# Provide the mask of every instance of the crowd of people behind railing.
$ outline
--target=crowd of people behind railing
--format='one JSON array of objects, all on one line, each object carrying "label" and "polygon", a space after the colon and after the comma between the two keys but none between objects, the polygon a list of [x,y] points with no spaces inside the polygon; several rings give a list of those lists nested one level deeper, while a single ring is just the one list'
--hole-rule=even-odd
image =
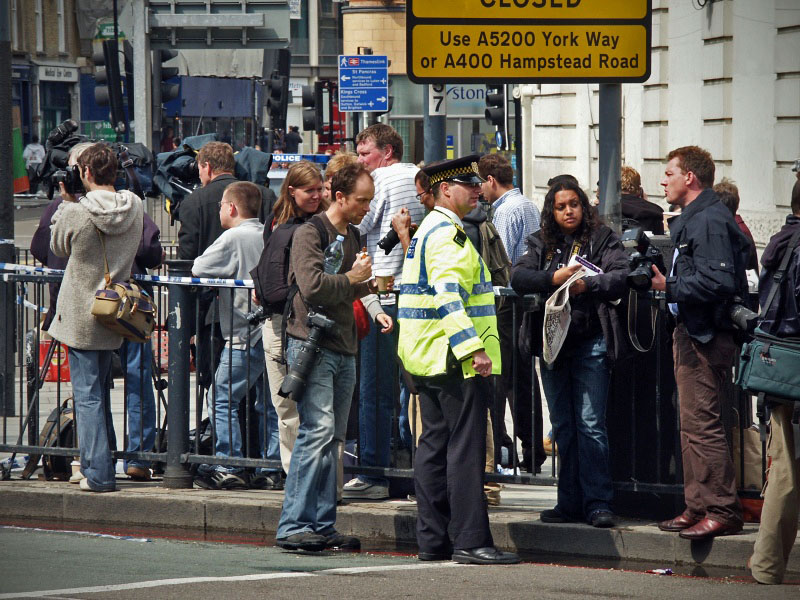
[{"label": "crowd of people behind railing", "polygon": [[[211,391],[207,408],[213,429],[215,463],[198,467],[194,484],[207,489],[286,489],[276,544],[287,549],[359,548],[359,540],[336,532],[336,504],[342,499],[387,499],[390,481],[377,474],[392,464],[393,414],[399,415],[395,457],[413,449],[419,559],[488,564],[517,562],[518,556],[494,548],[486,505],[499,502],[499,486],[484,481],[484,473],[514,463],[517,443],[521,445],[520,469],[537,474],[549,451],[559,455],[557,504],[540,515],[545,523],[583,522],[599,528],[615,525],[605,417],[611,370],[625,368],[631,345],[623,324],[630,262],[619,236],[601,220],[594,203],[570,174],[552,177],[541,211],[514,186],[512,165],[501,154],[475,155],[418,166],[403,162],[403,139],[388,125],[376,124],[357,134],[357,154],[334,155],[324,173],[306,160],[291,166],[278,197],[264,187],[235,180],[232,147],[220,142],[207,142],[196,156],[202,185],[181,204],[178,258],[192,261],[193,276],[253,281],[253,288],[225,287],[199,292],[195,363],[199,385]],[[677,212],[667,224],[675,251],[664,273],[652,266],[651,289],[664,293],[672,316],[674,372],[678,388],[686,511],[658,526],[693,541],[741,531],[742,515],[722,416],[730,400],[725,394],[738,348],[729,309],[748,293],[748,270],[758,270],[754,240],[737,213],[738,191],[730,180],[714,186],[715,165],[707,151],[691,145],[670,151],[662,181],[667,203]],[[163,257],[157,230],[133,193],[115,190],[116,157],[104,144],[81,144],[71,149],[70,164],[77,164],[86,193],[80,198],[65,191],[45,212],[32,244],[33,255],[47,266],[66,269],[59,291],[54,291],[44,330],[69,348],[81,460],[73,481],[92,493],[116,489],[108,388],[111,350],[120,348],[128,379],[128,452],[152,450],[156,429],[149,345],[124,342],[92,319],[89,307],[105,276],[103,252],[113,281],[158,265]],[[773,410],[769,450],[773,463],[752,569],[758,581],[779,582],[797,529],[799,471],[790,408],[779,404]],[[800,253],[797,249],[774,308],[762,319],[761,327],[778,336],[800,336]],[[660,236],[666,230],[663,209],[646,199],[637,171],[622,168],[622,222]],[[559,312],[526,312],[514,345],[512,304],[494,295],[495,285],[549,297],[566,283],[570,307],[566,331]],[[800,181],[792,189],[790,217],[764,250],[759,290],[763,303],[793,232],[800,230]],[[239,411],[249,394],[255,395],[259,454],[283,467],[248,469],[224,461],[245,456]],[[342,457],[357,415],[359,464],[370,474],[343,481]],[[130,460],[124,470],[133,479],[150,480],[150,463]],[[539,372],[553,430],[545,436],[535,357],[541,358]],[[509,406],[518,440],[511,440],[504,423]],[[358,411],[351,417],[351,400],[358,383]],[[253,326],[252,306],[260,306],[261,325]]]}]

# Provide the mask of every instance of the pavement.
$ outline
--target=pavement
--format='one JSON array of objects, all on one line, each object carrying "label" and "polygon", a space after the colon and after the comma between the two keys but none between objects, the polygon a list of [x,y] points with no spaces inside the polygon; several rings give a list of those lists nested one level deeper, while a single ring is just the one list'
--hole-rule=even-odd
[{"label": "pavement", "polygon": [[[70,483],[13,479],[0,482],[0,523],[7,525],[34,525],[68,529],[77,527],[94,531],[156,535],[160,532],[170,536],[204,540],[249,540],[270,542],[275,534],[284,492],[259,490],[235,491],[211,491],[199,489],[167,489],[157,480],[145,483],[134,482],[121,475],[117,479],[118,492],[101,494],[85,492]],[[717,538],[706,542],[691,542],[659,530],[654,522],[619,517],[616,527],[609,529],[597,529],[585,524],[543,524],[538,513],[555,505],[555,488],[551,486],[527,485],[506,485],[503,490],[501,506],[490,508],[490,522],[496,546],[556,563],[580,557],[601,561],[607,566],[623,565],[638,561],[662,568],[677,566],[689,567],[692,574],[703,575],[718,568],[743,569],[752,551],[758,524],[746,524],[742,534]],[[338,508],[337,530],[360,537],[364,543],[376,547],[415,552],[416,503],[406,500],[348,501]],[[800,549],[796,548],[790,557],[789,572],[800,573]]]}]

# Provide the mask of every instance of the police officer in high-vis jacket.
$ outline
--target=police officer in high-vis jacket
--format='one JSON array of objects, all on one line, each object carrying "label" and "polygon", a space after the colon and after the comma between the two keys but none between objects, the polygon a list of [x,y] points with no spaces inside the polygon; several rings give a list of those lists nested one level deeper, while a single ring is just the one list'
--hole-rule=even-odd
[{"label": "police officer in high-vis jacket", "polygon": [[490,273],[463,230],[461,219],[477,205],[481,181],[477,169],[478,154],[460,159],[445,161],[422,169],[430,179],[436,207],[424,219],[409,245],[404,263],[398,309],[399,337],[398,352],[406,370],[412,375],[419,395],[422,429],[415,464],[415,483],[418,508],[417,535],[420,560],[453,560],[464,563],[489,564],[508,564],[520,561],[516,554],[498,551],[493,545],[483,488],[487,411],[491,397],[487,376],[501,373],[500,354],[494,299]]}]

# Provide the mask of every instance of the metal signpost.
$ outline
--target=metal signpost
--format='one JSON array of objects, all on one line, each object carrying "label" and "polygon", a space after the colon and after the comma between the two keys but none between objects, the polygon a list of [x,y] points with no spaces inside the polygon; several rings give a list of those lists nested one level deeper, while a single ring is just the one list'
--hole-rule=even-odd
[{"label": "metal signpost", "polygon": [[389,110],[388,77],[388,56],[370,55],[340,55],[338,59],[339,97],[339,112],[385,112]]}]

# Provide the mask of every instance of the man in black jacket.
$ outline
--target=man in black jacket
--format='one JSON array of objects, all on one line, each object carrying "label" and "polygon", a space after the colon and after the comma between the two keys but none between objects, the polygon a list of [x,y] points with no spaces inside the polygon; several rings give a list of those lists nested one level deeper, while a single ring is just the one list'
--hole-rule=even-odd
[{"label": "man in black jacket", "polygon": [[[178,236],[178,259],[193,260],[199,256],[222,234],[223,230],[220,220],[220,203],[225,190],[229,185],[237,181],[234,175],[236,166],[232,146],[223,142],[207,142],[199,151],[196,159],[202,187],[197,189],[182,202],[179,217],[181,224]],[[209,387],[213,378],[212,353],[215,365],[224,342],[219,329],[219,314],[213,326],[216,352],[208,352],[212,323],[206,317],[214,295],[201,293],[199,298],[201,327],[197,348],[196,365],[201,385]],[[271,214],[275,201],[275,194],[269,189],[261,187],[262,201],[259,219],[263,224],[267,215]]]},{"label": "man in black jacket", "polygon": [[[800,505],[800,459],[798,455],[800,432],[792,421],[794,405],[787,403],[773,402],[770,407],[770,432],[768,450],[771,462],[758,535],[749,565],[753,576],[761,584],[780,584],[783,580],[789,556],[797,534]],[[795,247],[788,265],[785,277],[760,325],[765,332],[778,337],[800,337],[800,247]],[[765,305],[774,282],[773,277],[779,267],[793,235],[800,230],[800,179],[793,186],[791,201],[792,214],[787,216],[785,226],[771,238],[762,256],[762,271],[759,286],[761,303]]]},{"label": "man in black jacket", "polygon": [[736,351],[729,311],[736,296],[744,296],[747,290],[745,270],[750,245],[727,209],[712,190],[715,168],[711,155],[700,147],[688,146],[671,151],[662,184],[668,204],[681,207],[681,214],[669,229],[675,249],[672,271],[666,278],[654,267],[653,290],[665,291],[670,311],[677,319],[673,340],[674,371],[679,394],[682,449],[686,510],[676,518],[660,523],[661,530],[680,532],[680,537],[696,540],[735,533],[742,529],[741,507],[736,492],[734,470],[722,420],[723,413],[728,409],[731,372]]}]

